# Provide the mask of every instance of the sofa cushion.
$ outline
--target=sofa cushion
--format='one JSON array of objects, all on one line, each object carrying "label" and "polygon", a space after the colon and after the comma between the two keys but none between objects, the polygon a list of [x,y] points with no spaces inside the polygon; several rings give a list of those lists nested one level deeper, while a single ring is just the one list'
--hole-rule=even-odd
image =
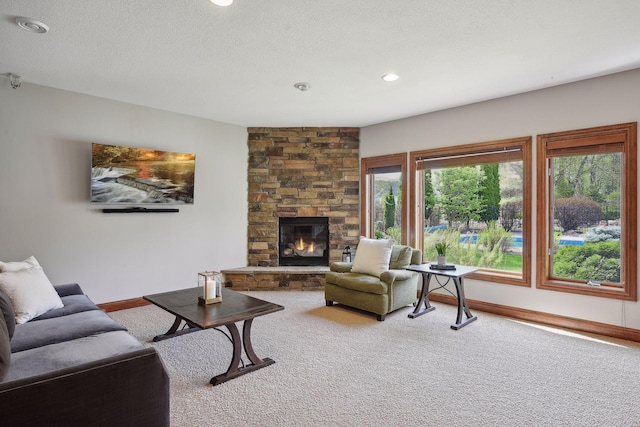
[{"label": "sofa cushion", "polygon": [[30,321],[35,321],[58,317],[81,312],[93,310],[99,310],[99,308],[89,299],[87,295],[82,294],[80,295],[72,295],[61,297],[64,306],[61,308],[50,310],[39,316]]},{"label": "sofa cushion", "polygon": [[15,328],[15,312],[12,304],[8,296],[5,292],[0,289],[0,312],[2,312],[10,339],[13,336]]},{"label": "sofa cushion", "polygon": [[111,318],[101,310],[92,310],[59,317],[29,322],[22,324],[16,326],[16,330],[11,343],[13,353],[51,344],[63,342],[96,334],[113,331],[126,331],[126,328]]},{"label": "sofa cushion", "polygon": [[392,240],[382,239],[370,239],[362,236],[358,245],[354,262],[351,271],[355,273],[361,273],[379,277],[381,273],[389,269],[389,264],[393,242]]},{"label": "sofa cushion", "polygon": [[[144,348],[141,343],[125,331],[114,331],[80,338],[62,343],[56,343],[19,352],[12,354],[12,363],[5,380],[12,380],[32,376],[70,367],[97,360],[126,353]],[[99,387],[101,384],[94,384],[93,387]]]},{"label": "sofa cushion", "polygon": [[413,251],[411,247],[402,245],[394,245],[392,248],[390,260],[389,265],[389,269],[405,269],[410,266]]},{"label": "sofa cushion", "polygon": [[4,316],[0,312],[0,382],[4,379],[10,367],[11,361],[11,342]]},{"label": "sofa cushion", "polygon": [[373,276],[357,273],[335,273],[329,272],[326,276],[327,283],[332,283],[342,288],[354,290],[362,292],[381,295],[386,294],[388,290],[388,286],[378,278]]},{"label": "sofa cushion", "polygon": [[49,310],[63,307],[63,303],[47,277],[41,267],[37,266],[16,271],[9,271],[0,273],[0,288],[6,292],[12,302],[15,312],[16,324],[24,323],[35,317],[39,316]]}]

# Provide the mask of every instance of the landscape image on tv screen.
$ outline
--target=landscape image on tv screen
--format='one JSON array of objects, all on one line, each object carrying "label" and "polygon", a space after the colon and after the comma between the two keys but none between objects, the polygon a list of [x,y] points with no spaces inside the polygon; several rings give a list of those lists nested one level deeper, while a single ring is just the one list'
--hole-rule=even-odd
[{"label": "landscape image on tv screen", "polygon": [[195,154],[162,151],[151,149],[92,143],[91,168],[91,202],[97,203],[152,204],[192,204],[194,196]]}]

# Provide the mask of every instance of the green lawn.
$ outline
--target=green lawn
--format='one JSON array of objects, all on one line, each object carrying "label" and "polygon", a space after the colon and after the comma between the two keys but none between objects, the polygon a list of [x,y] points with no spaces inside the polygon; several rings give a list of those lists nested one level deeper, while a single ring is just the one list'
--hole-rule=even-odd
[{"label": "green lawn", "polygon": [[[513,271],[522,272],[522,255],[518,254],[503,254],[502,263],[497,269],[509,271]],[[479,260],[482,254],[479,252],[475,258]]]},{"label": "green lawn", "polygon": [[503,270],[522,272],[522,255],[510,254],[505,254],[503,258]]},{"label": "green lawn", "polygon": [[[499,269],[509,271],[522,272],[522,255],[518,254],[503,254],[502,264],[496,268]],[[448,258],[447,261],[453,263],[460,263],[455,259]],[[477,252],[476,259],[479,260],[482,254]],[[474,264],[478,265],[478,261]]]}]

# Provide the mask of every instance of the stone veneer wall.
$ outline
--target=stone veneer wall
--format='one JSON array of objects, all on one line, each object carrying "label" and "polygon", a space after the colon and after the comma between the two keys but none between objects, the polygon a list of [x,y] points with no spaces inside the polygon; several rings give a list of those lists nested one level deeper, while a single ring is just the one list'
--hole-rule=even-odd
[{"label": "stone veneer wall", "polygon": [[278,267],[278,217],[307,217],[320,216],[329,218],[330,261],[339,261],[345,245],[357,246],[360,234],[359,213],[359,128],[248,128],[249,163],[248,168],[249,201],[248,218],[248,266]]},{"label": "stone veneer wall", "polygon": [[314,266],[312,267],[248,267],[231,269],[221,271],[225,276],[225,286],[240,291],[281,290],[315,291],[324,289],[325,281],[325,276],[330,267]]}]

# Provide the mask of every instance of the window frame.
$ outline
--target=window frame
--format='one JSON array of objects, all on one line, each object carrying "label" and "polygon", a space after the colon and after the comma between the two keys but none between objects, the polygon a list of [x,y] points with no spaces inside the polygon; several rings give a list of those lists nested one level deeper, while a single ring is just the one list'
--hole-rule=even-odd
[{"label": "window frame", "polygon": [[373,176],[376,170],[383,170],[387,168],[400,168],[402,185],[401,194],[402,199],[401,214],[402,242],[395,242],[398,244],[406,244],[408,232],[407,229],[407,160],[408,157],[406,153],[394,154],[370,157],[361,159],[361,195],[360,232],[363,237],[375,238],[374,229],[373,212],[372,207],[374,202],[373,197],[374,180]]},{"label": "window frame", "polygon": [[[631,301],[637,301],[637,122],[537,135],[537,225],[538,229],[536,270],[537,274],[536,288],[540,289]],[[587,285],[585,281],[579,280],[553,277],[550,272],[551,260],[550,248],[553,230],[551,226],[552,186],[550,159],[562,156],[608,153],[606,152],[618,152],[622,153],[621,175],[621,221],[625,230],[621,237],[621,287],[605,286],[596,287]]]},{"label": "window frame", "polygon": [[[424,251],[423,236],[424,225],[423,210],[424,181],[422,177],[424,168],[419,168],[419,163],[426,159],[433,164],[441,167],[466,166],[473,164],[481,164],[496,163],[496,157],[504,162],[509,156],[508,151],[515,150],[521,152],[521,159],[523,167],[522,232],[523,241],[522,254],[522,274],[514,274],[505,271],[482,268],[466,277],[474,279],[525,287],[531,287],[531,279],[532,217],[531,213],[532,193],[532,136],[505,139],[410,152],[410,176],[411,180],[410,209],[410,245]],[[480,157],[485,156],[485,161],[478,163],[469,160]],[[495,154],[502,150],[506,153]],[[452,160],[459,156],[459,161]]]}]

